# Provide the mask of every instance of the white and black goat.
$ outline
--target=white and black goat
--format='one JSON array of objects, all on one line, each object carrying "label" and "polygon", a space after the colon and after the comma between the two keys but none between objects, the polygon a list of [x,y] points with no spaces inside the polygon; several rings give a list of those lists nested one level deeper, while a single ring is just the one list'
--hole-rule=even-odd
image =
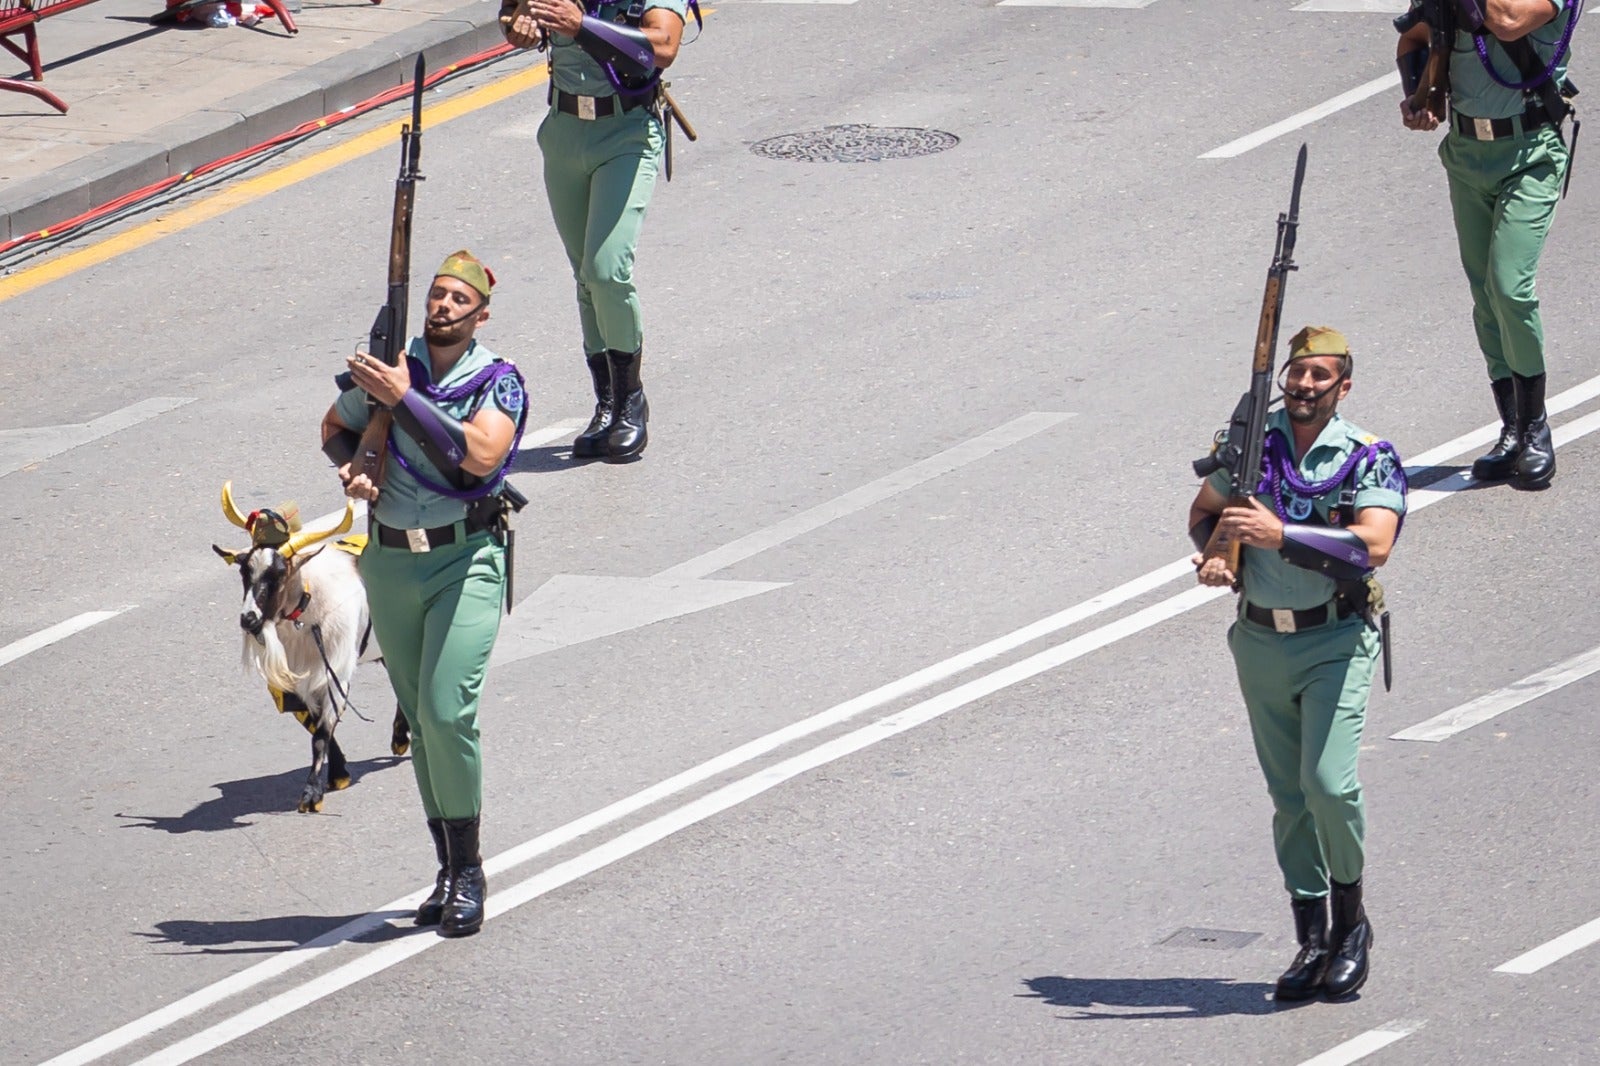
[{"label": "white and black goat", "polygon": [[[353,523],[353,506],[347,503],[341,523],[327,531],[300,531],[297,519],[267,509],[243,515],[233,501],[230,481],[222,489],[223,515],[252,535],[251,548],[235,553],[213,545],[219,557],[240,569],[245,594],[238,623],[243,631],[243,663],[265,680],[279,710],[291,712],[312,735],[312,762],[297,810],[304,812],[320,812],[324,795],[323,770],[327,771],[327,788],[340,791],[351,784],[346,759],[333,735],[343,711],[349,704],[349,688],[358,662],[367,648],[370,632],[367,602],[354,553],[324,542],[347,532]],[[390,750],[401,756],[409,749],[410,737],[405,718],[396,707]]]}]

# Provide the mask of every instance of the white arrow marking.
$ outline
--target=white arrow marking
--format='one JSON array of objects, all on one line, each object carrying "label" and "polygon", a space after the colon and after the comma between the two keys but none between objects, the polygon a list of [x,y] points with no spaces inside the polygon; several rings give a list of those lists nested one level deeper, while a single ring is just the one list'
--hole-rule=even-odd
[{"label": "white arrow marking", "polygon": [[86,423],[8,430],[0,431],[0,477],[28,466],[150,419],[191,402],[192,398],[156,397],[139,402]]}]

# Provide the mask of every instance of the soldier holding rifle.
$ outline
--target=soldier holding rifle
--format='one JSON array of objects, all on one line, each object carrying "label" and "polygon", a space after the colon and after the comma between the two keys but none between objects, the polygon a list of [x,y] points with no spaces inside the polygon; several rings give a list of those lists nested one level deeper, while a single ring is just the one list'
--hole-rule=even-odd
[{"label": "soldier holding rifle", "polygon": [[1239,589],[1238,618],[1227,631],[1257,754],[1274,808],[1273,833],[1277,857],[1291,901],[1299,951],[1275,985],[1278,1000],[1349,996],[1366,982],[1372,933],[1363,905],[1365,815],[1356,762],[1372,678],[1382,652],[1388,684],[1387,617],[1372,571],[1389,558],[1405,507],[1405,474],[1395,450],[1343,420],[1337,409],[1351,389],[1353,358],[1343,335],[1327,327],[1305,327],[1292,338],[1280,386],[1285,404],[1269,414],[1272,367],[1285,281],[1290,270],[1305,154],[1302,147],[1290,213],[1279,218],[1279,238],[1262,312],[1251,384],[1212,455],[1194,464],[1205,478],[1187,516],[1200,584]]},{"label": "soldier holding rifle", "polygon": [[1574,119],[1572,147],[1565,140],[1562,123],[1573,113],[1569,98],[1577,92],[1566,79],[1569,44],[1576,21],[1575,0],[1413,0],[1411,10],[1399,19],[1398,59],[1405,94],[1399,107],[1405,127],[1423,132],[1449,125],[1438,151],[1447,175],[1460,256],[1472,296],[1474,329],[1485,360],[1502,431],[1494,447],[1473,463],[1473,477],[1485,481],[1510,480],[1515,487],[1541,490],[1554,478],[1555,456],[1545,408],[1546,382],[1545,342],[1534,276],[1567,178],[1578,125]]},{"label": "soldier holding rifle", "polygon": [[691,140],[695,134],[675,109],[660,77],[677,57],[686,14],[695,0],[503,0],[500,19],[507,41],[518,48],[549,48],[550,110],[540,125],[537,138],[544,158],[544,179],[553,219],[575,277],[584,353],[597,402],[591,423],[573,441],[573,457],[626,461],[637,457],[646,448],[649,411],[641,381],[644,327],[632,271],[639,234],[663,159],[670,180],[672,115]]}]

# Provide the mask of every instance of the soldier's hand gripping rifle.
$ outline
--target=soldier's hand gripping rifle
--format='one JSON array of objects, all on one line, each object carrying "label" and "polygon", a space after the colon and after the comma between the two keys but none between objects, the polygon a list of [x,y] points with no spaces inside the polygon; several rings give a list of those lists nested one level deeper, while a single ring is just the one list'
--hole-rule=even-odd
[{"label": "soldier's hand gripping rifle", "polygon": [[1457,32],[1465,19],[1467,30],[1476,31],[1482,27],[1483,15],[1480,0],[1413,0],[1411,9],[1394,20],[1395,29],[1403,35],[1422,23],[1429,29],[1429,45],[1398,55],[1397,61],[1404,93],[1413,112],[1428,111],[1441,122],[1447,121],[1450,89],[1449,66]]},{"label": "soldier's hand gripping rifle", "polygon": [[[411,121],[401,127],[401,163],[395,189],[388,266],[387,299],[378,312],[369,334],[369,356],[394,367],[399,364],[406,350],[412,226],[416,182],[424,180],[419,170],[421,146],[421,113],[425,71],[424,58],[418,55],[414,74]],[[349,460],[351,478],[364,473],[374,487],[381,487],[387,466],[387,445],[393,421],[393,413],[368,396],[369,421],[353,456]],[[339,375],[340,389],[349,388],[347,375]],[[340,456],[332,455],[336,463],[342,461]]]},{"label": "soldier's hand gripping rifle", "polygon": [[[1195,474],[1203,478],[1223,468],[1230,473],[1229,506],[1249,506],[1261,477],[1266,418],[1270,404],[1276,347],[1288,273],[1298,268],[1293,261],[1301,191],[1307,163],[1307,147],[1303,144],[1299,150],[1288,213],[1278,216],[1275,253],[1268,273],[1255,343],[1250,388],[1242,396],[1225,431],[1219,433],[1213,453],[1192,463]],[[1206,559],[1226,555],[1228,570],[1238,578],[1241,544],[1215,535],[1203,549]]]}]

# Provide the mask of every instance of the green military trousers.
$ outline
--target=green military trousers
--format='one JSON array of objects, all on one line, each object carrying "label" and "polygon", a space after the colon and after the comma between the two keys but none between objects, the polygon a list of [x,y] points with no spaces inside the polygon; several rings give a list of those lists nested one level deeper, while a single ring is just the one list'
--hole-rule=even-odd
[{"label": "green military trousers", "polygon": [[1530,132],[1497,140],[1479,141],[1452,130],[1443,138],[1438,152],[1447,174],[1460,257],[1471,290],[1475,331],[1492,380],[1502,380],[1514,373],[1528,377],[1545,373],[1544,340],[1535,276],[1567,170],[1569,154],[1555,127],[1546,125]]},{"label": "green military trousers", "polygon": [[477,709],[487,664],[499,629],[506,574],[504,548],[485,532],[460,539],[464,523],[457,523],[458,542],[420,553],[382,546],[373,537],[359,559],[359,569],[365,582],[374,633],[381,648],[392,687],[412,731],[412,763],[427,818],[463,819],[481,814],[482,776]]},{"label": "green military trousers", "polygon": [[633,276],[635,250],[660,165],[664,141],[660,122],[644,107],[589,121],[552,108],[537,131],[544,161],[544,179],[553,219],[574,274],[586,355],[611,350],[634,353],[642,346],[642,318]]},{"label": "green military trousers", "polygon": [[1360,880],[1364,864],[1365,812],[1356,766],[1368,698],[1380,645],[1378,636],[1359,616],[1286,635],[1241,618],[1229,629],[1229,641],[1247,708],[1257,755],[1274,806],[1273,831],[1277,858],[1289,892],[1297,899],[1315,898],[1328,894],[1330,876],[1344,884]]}]

